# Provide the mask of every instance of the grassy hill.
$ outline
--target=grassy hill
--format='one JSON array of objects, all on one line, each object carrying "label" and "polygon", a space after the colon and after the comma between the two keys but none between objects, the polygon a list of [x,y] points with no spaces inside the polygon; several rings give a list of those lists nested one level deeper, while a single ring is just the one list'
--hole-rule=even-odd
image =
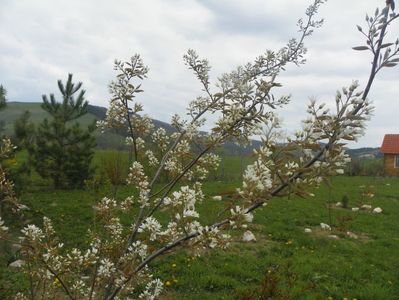
[{"label": "grassy hill", "polygon": [[[4,122],[5,127],[4,127],[6,135],[12,136],[14,131],[13,125],[16,119],[22,115],[26,111],[31,112],[30,121],[37,125],[46,118],[49,118],[49,114],[41,108],[41,103],[31,102],[9,102],[4,110],[0,112],[0,120]],[[112,132],[108,132],[103,134],[96,130],[95,134],[97,142],[99,148],[108,148],[119,149],[123,148],[124,142],[124,138],[120,135]],[[84,127],[87,126],[97,120],[105,118],[106,109],[102,107],[89,105],[87,114],[78,119],[79,123]]]},{"label": "grassy hill", "polygon": [[[13,124],[16,119],[22,115],[25,111],[29,111],[31,114],[31,121],[36,124],[38,124],[45,118],[49,118],[49,114],[41,108],[41,103],[33,103],[13,102],[9,102],[4,110],[0,112],[0,120],[5,121],[5,128],[6,134],[11,135],[13,134]],[[93,122],[93,121],[99,119],[96,115],[90,112],[78,120],[82,126],[86,126]]]},{"label": "grassy hill", "polygon": [[[48,118],[50,115],[41,108],[41,103],[33,102],[8,102],[6,108],[2,111],[0,111],[0,120],[5,123],[5,134],[11,136],[12,136],[14,131],[13,126],[16,119],[22,115],[25,111],[29,111],[31,114],[31,121],[35,124],[39,124],[44,118]],[[117,149],[119,150],[124,149],[124,138],[122,135],[115,132],[108,132],[101,134],[100,131],[96,131],[95,134],[97,142],[98,148],[105,149]],[[88,105],[88,113],[79,119],[78,120],[82,126],[87,126],[94,121],[104,119],[106,115],[106,108],[92,105]],[[229,155],[247,155],[251,154],[253,149],[259,146],[260,142],[254,140],[253,145],[246,148],[241,147],[232,142],[225,143],[224,152]],[[174,131],[174,128],[168,123],[153,119],[154,127],[163,127],[169,132]]]},{"label": "grassy hill", "polygon": [[[36,124],[38,124],[45,118],[49,116],[48,113],[41,109],[41,103],[33,102],[9,102],[5,110],[0,111],[0,120],[5,121],[5,134],[12,136],[13,134],[13,122],[27,110],[31,112],[31,121]],[[119,134],[112,132],[108,132],[101,134],[98,130],[95,134],[97,140],[98,148],[105,149],[124,149],[124,137]],[[103,107],[92,105],[88,105],[88,114],[80,118],[79,121],[82,126],[87,126],[95,120],[101,120],[105,118],[107,109]],[[260,142],[255,140],[254,139],[251,146],[244,148],[239,146],[232,142],[227,142],[224,147],[224,152],[228,155],[247,156],[251,154],[253,149],[260,147]],[[366,159],[373,158],[377,158],[382,156],[379,152],[379,148],[361,148],[357,149],[348,149],[348,154],[353,157]],[[169,132],[174,131],[174,128],[168,123],[153,119],[153,122],[156,127],[163,127]]]}]

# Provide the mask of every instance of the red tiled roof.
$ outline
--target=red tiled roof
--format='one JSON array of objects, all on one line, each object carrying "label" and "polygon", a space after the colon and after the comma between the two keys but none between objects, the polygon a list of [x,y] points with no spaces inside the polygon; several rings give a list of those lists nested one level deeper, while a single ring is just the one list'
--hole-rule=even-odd
[{"label": "red tiled roof", "polygon": [[386,134],[383,141],[380,151],[381,153],[394,154],[399,154],[399,134]]}]

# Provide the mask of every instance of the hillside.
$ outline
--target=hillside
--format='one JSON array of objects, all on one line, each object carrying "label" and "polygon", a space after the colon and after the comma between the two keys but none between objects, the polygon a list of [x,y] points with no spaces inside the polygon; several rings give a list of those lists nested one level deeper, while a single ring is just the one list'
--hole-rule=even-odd
[{"label": "hillside", "polygon": [[[39,124],[43,119],[49,117],[48,113],[41,109],[41,103],[15,102],[8,102],[6,108],[2,111],[0,111],[0,120],[4,122],[4,129],[6,135],[12,136],[14,131],[13,126],[15,120],[22,115],[25,111],[29,111],[31,114],[30,120],[35,124]],[[119,149],[123,147],[123,137],[115,133],[109,132],[102,134],[96,130],[95,134],[97,142],[99,148],[114,148]],[[88,114],[87,114],[79,118],[79,123],[83,126],[87,126],[100,119],[104,118],[105,116],[106,109],[102,107],[88,105]]]},{"label": "hillside", "polygon": [[[5,122],[5,134],[12,136],[13,134],[13,122],[26,111],[30,111],[31,115],[31,121],[35,124],[39,124],[44,118],[49,117],[49,114],[40,108],[41,103],[33,102],[8,102],[6,109],[0,112],[0,120]],[[112,132],[106,132],[102,134],[97,130],[95,134],[97,142],[98,148],[105,149],[124,149],[124,138],[120,133]],[[95,121],[104,119],[106,115],[106,108],[93,105],[88,105],[88,113],[84,116],[78,119],[82,126],[87,126]],[[226,143],[224,150],[225,154],[242,155],[249,155],[255,147],[259,146],[260,142],[254,141],[252,146],[245,148],[240,147],[233,143]],[[153,119],[154,127],[162,127],[171,133],[174,129],[170,124],[157,120]]]},{"label": "hillside", "polygon": [[[36,124],[40,123],[45,118],[50,115],[41,109],[41,103],[33,102],[9,102],[5,110],[0,111],[0,120],[5,121],[5,133],[12,136],[13,132],[13,122],[27,110],[31,112],[31,121]],[[107,132],[102,134],[97,130],[95,134],[97,140],[98,148],[107,149],[107,148],[118,149],[124,149],[124,137],[118,133],[112,132]],[[79,121],[83,126],[87,126],[95,121],[104,119],[106,115],[106,108],[93,105],[88,105],[88,114],[80,118]],[[235,155],[248,155],[252,153],[252,150],[260,145],[259,141],[254,140],[251,146],[244,148],[239,146],[231,142],[227,142],[223,150],[226,154]],[[378,148],[361,148],[357,149],[348,149],[347,151],[350,156],[357,158],[362,158],[367,159],[381,157],[381,155]],[[156,127],[163,127],[169,132],[174,130],[170,124],[157,120],[153,119],[153,122]]]}]

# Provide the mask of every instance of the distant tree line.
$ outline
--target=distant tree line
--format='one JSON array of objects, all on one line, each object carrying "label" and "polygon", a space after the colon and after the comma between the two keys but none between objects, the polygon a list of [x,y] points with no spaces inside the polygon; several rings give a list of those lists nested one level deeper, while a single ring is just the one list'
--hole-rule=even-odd
[{"label": "distant tree line", "polygon": [[346,174],[350,176],[384,176],[384,167],[383,158],[366,159],[358,158],[352,158],[351,162],[346,166],[345,174]]}]

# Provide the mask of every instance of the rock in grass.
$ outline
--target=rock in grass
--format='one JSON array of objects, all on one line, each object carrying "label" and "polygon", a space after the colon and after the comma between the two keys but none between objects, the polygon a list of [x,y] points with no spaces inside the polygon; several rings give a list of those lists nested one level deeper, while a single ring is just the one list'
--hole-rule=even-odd
[{"label": "rock in grass", "polygon": [[346,233],[348,237],[355,239],[358,239],[358,237],[355,233],[348,231],[346,232],[348,233]]},{"label": "rock in grass", "polygon": [[343,206],[341,202],[338,202],[334,205],[337,207],[342,207]]},{"label": "rock in grass", "polygon": [[370,205],[365,204],[361,206],[362,209],[367,210],[371,210],[372,208],[372,206]]},{"label": "rock in grass", "polygon": [[17,260],[9,264],[9,267],[18,268],[22,267],[25,263],[23,260]]},{"label": "rock in grass", "polygon": [[336,235],[328,235],[329,238],[338,240],[340,238]]},{"label": "rock in grass", "polygon": [[355,212],[359,211],[359,208],[358,207],[354,207],[353,206],[352,211]]},{"label": "rock in grass", "polygon": [[324,223],[320,223],[320,226],[322,230],[327,230],[331,231],[331,229],[330,225]]},{"label": "rock in grass", "polygon": [[379,207],[375,207],[377,208],[374,208],[373,213],[378,213],[376,214],[381,213],[382,213],[383,210]]},{"label": "rock in grass", "polygon": [[254,235],[251,231],[248,230],[244,232],[242,239],[242,241],[247,242],[256,241],[256,237]]},{"label": "rock in grass", "polygon": [[212,199],[216,201],[221,201],[222,200],[222,196],[218,195],[217,196],[213,196],[213,198]]},{"label": "rock in grass", "polygon": [[305,228],[304,231],[306,233],[312,233],[312,230],[309,228]]},{"label": "rock in grass", "polygon": [[12,244],[11,247],[12,252],[14,253],[20,250],[22,247],[20,244]]}]

